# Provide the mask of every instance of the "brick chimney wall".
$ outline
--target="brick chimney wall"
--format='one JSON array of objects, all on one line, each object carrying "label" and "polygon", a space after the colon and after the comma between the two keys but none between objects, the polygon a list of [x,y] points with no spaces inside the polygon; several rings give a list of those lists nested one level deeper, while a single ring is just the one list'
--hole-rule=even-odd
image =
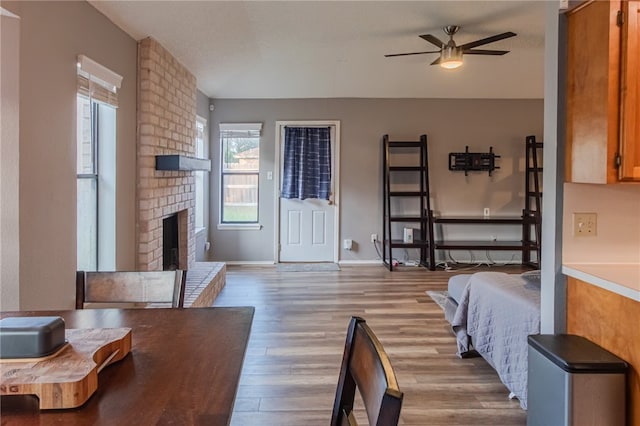
[{"label": "brick chimney wall", "polygon": [[181,171],[155,171],[155,156],[163,154],[179,154],[191,156],[195,155],[196,78],[153,38],[145,38],[138,43],[138,76],[137,177],[137,269],[142,270],[163,270],[163,240],[162,219],[178,213],[179,241],[179,269],[188,269],[195,261],[195,185],[193,172]]}]

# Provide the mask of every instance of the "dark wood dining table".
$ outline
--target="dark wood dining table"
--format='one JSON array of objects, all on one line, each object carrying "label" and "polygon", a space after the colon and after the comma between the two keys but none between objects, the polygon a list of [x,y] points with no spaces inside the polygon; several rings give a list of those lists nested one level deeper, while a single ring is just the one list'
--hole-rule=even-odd
[{"label": "dark wood dining table", "polygon": [[66,328],[132,328],[132,349],[125,358],[106,367],[98,374],[98,389],[85,404],[77,408],[60,410],[39,410],[36,396],[0,396],[0,420],[3,425],[227,425],[230,421],[254,313],[254,307],[214,307],[208,308],[164,309],[91,309],[64,311],[2,312],[0,318],[15,316],[61,316],[65,321]]}]

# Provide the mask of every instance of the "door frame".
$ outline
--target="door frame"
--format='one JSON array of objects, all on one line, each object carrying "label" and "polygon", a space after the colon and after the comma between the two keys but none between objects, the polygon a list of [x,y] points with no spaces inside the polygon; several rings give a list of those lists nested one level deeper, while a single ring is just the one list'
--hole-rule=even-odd
[{"label": "door frame", "polygon": [[334,237],[333,260],[336,264],[339,259],[339,218],[340,200],[339,193],[340,147],[340,136],[341,132],[339,120],[288,120],[284,121],[276,121],[275,130],[275,140],[276,148],[274,166],[274,197],[275,201],[274,228],[275,232],[274,237],[274,263],[279,263],[280,257],[280,222],[281,224],[280,211],[281,179],[281,160],[284,146],[283,142],[284,130],[285,126],[314,127],[320,127],[331,126],[335,128],[335,139],[332,145],[332,196],[334,208]]}]

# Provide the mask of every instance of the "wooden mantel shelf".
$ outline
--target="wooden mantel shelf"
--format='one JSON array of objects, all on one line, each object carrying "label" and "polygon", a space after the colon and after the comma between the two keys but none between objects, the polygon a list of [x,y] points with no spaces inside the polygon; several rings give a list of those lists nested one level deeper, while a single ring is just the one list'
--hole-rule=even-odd
[{"label": "wooden mantel shelf", "polygon": [[156,170],[173,171],[211,171],[211,160],[180,155],[156,155]]}]

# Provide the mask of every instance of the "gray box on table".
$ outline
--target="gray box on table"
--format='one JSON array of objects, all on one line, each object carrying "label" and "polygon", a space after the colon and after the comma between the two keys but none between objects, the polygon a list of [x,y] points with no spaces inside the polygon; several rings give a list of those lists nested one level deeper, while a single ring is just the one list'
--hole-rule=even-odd
[{"label": "gray box on table", "polygon": [[626,421],[625,386],[627,366],[626,362],[592,342],[582,337],[573,335],[536,335],[528,337],[528,403],[527,426],[556,426],[567,425],[574,426],[619,425],[624,426]]},{"label": "gray box on table", "polygon": [[41,316],[37,317],[8,317],[0,320],[0,358],[5,359],[30,358],[40,358],[49,355],[53,353],[65,344],[65,325],[64,321],[61,317],[53,316]]}]

